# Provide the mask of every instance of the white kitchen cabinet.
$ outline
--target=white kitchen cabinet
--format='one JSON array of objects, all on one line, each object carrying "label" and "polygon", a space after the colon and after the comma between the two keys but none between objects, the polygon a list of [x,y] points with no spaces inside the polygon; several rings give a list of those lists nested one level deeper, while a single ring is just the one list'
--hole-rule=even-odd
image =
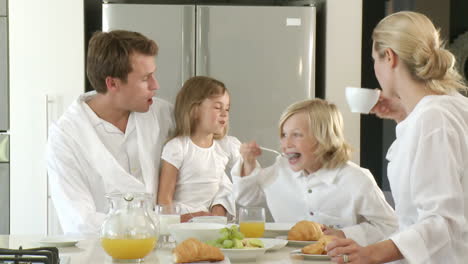
[{"label": "white kitchen cabinet", "polygon": [[9,2],[10,92],[10,133],[11,137],[10,156],[11,181],[10,182],[11,234],[45,234],[54,226],[48,226],[48,222],[54,223],[53,218],[49,219],[49,214],[47,178],[45,158],[45,152],[48,124],[59,116],[73,100],[84,91],[84,18],[83,1],[67,0],[50,0],[46,2],[33,0],[15,0]]}]

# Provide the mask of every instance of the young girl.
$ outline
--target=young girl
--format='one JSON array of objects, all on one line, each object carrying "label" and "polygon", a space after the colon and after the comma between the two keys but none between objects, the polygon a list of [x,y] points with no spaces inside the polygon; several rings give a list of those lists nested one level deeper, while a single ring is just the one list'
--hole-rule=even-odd
[{"label": "young girl", "polygon": [[242,144],[240,151],[244,160],[238,162],[232,171],[237,197],[237,202],[243,206],[258,206],[266,202],[276,222],[297,222],[301,220],[310,220],[326,225],[332,225],[343,229],[325,228],[324,233],[341,237],[351,237],[363,245],[376,242],[393,232],[397,226],[397,221],[393,210],[385,200],[383,195],[370,172],[349,161],[350,155],[350,148],[344,139],[342,116],[335,105],[320,99],[314,99],[296,103],[288,107],[281,117],[279,126],[281,147],[284,156],[279,156],[273,165],[264,169],[257,168],[256,157],[262,153],[255,143]]},{"label": "young girl", "polygon": [[228,213],[235,216],[235,204],[232,192],[232,183],[225,171],[233,165],[239,156],[240,143],[236,138],[226,135],[228,129],[230,102],[229,93],[222,82],[208,77],[198,76],[187,80],[177,95],[175,107],[176,132],[174,137],[165,145],[162,155],[162,168],[159,182],[158,203],[163,204],[178,203],[183,213],[187,213],[191,216],[208,214],[224,216]]}]

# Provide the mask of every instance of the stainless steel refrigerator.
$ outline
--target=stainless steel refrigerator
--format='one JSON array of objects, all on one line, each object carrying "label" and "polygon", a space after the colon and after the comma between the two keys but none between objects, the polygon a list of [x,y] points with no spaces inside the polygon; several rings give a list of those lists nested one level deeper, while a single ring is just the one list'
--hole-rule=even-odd
[{"label": "stainless steel refrigerator", "polygon": [[0,213],[0,234],[9,234],[10,212],[10,179],[9,174],[10,170],[9,157],[9,113],[8,72],[8,30],[7,5],[6,0],[0,0]]},{"label": "stainless steel refrigerator", "polygon": [[[185,80],[196,75],[207,75],[223,81],[231,93],[230,134],[237,137],[242,141],[254,140],[264,147],[279,149],[278,120],[283,110],[292,102],[315,97],[315,38],[316,8],[311,6],[262,6],[164,5],[106,3],[103,6],[103,30],[123,29],[141,32],[158,43],[160,50],[156,62],[158,67],[157,75],[161,88],[157,95],[174,103],[175,96]],[[275,158],[275,154],[265,153],[259,161],[264,165],[269,165]]]}]

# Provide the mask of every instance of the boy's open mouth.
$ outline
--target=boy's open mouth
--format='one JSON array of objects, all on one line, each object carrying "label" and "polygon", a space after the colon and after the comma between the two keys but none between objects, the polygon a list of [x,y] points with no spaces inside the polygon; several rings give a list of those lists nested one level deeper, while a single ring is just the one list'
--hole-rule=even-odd
[{"label": "boy's open mouth", "polygon": [[294,161],[300,158],[301,154],[296,152],[288,152],[290,153],[286,153],[285,155],[288,159],[290,161]]}]

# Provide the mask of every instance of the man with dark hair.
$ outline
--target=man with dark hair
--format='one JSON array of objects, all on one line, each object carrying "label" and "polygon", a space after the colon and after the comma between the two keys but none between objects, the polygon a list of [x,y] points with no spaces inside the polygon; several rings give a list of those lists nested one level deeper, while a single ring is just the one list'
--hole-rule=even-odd
[{"label": "man with dark hair", "polygon": [[47,160],[51,194],[62,227],[65,233],[77,233],[81,234],[98,233],[108,208],[105,194],[115,192],[144,192],[156,195],[158,184],[161,149],[174,126],[172,107],[169,103],[154,97],[159,85],[154,75],[156,70],[155,60],[158,50],[156,43],[137,32],[119,31],[99,32],[94,34],[89,43],[86,74],[95,91],[82,94],[50,129],[47,151]]}]

